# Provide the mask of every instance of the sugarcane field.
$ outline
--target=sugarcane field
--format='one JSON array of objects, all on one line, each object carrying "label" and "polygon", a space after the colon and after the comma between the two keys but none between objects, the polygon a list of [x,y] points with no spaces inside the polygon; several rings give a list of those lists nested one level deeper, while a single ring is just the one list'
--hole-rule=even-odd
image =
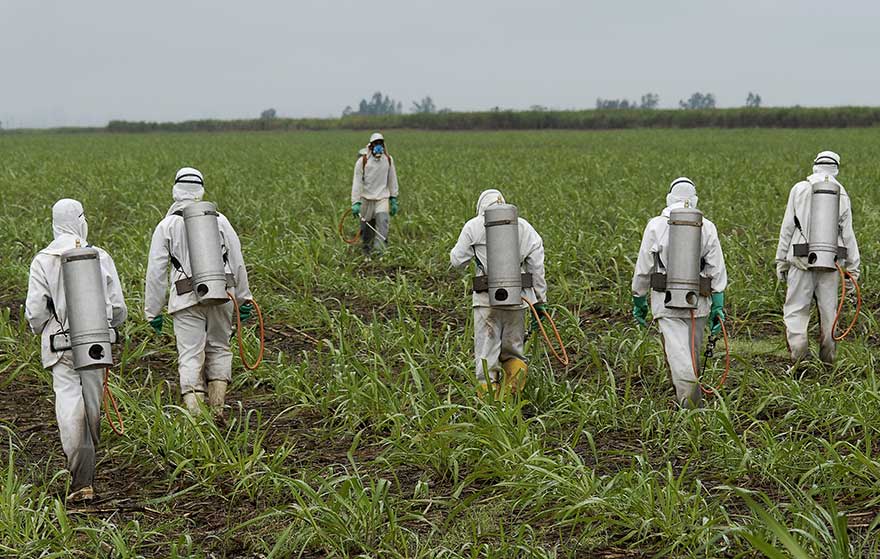
[{"label": "sugarcane field", "polygon": [[[0,106],[0,555],[4,558],[680,558],[880,558],[880,277],[873,264],[880,255],[880,107],[871,97],[880,83],[861,66],[880,7],[857,1],[857,11],[821,15],[834,44],[803,40],[802,29],[819,17],[819,3],[676,6],[555,3],[537,10],[521,2],[456,6],[466,17],[407,3],[249,6],[220,1],[210,11],[161,1],[154,6],[8,6],[0,26],[0,48],[12,54]],[[637,101],[591,96],[649,90]],[[732,27],[748,25],[755,35],[749,44]],[[438,106],[426,88],[457,108]]]}]

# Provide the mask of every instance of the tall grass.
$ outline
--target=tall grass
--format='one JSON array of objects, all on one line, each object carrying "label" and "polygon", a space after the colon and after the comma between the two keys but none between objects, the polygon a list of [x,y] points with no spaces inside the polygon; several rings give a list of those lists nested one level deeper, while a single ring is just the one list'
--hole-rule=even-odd
[{"label": "tall grass", "polygon": [[[0,434],[0,556],[244,557],[753,557],[758,556],[875,557],[878,551],[880,386],[877,381],[879,284],[871,256],[880,253],[877,130],[822,130],[680,130],[429,133],[402,130],[387,137],[399,165],[402,211],[392,222],[390,251],[369,263],[337,239],[334,227],[346,206],[360,132],[106,135],[0,135],[0,232]],[[114,255],[132,313],[111,379],[129,428],[122,439],[104,429],[97,487],[104,500],[89,512],[61,503],[68,482],[53,417],[50,374],[40,368],[38,340],[28,332],[20,311],[30,260],[50,239],[50,205],[65,195],[83,200],[90,224],[90,240]],[[267,314],[271,337],[263,367],[245,372],[236,359],[226,424],[190,417],[180,408],[173,338],[153,335],[140,315],[149,234],[170,203],[171,176],[183,164],[205,172],[207,192],[240,232],[255,294]],[[728,295],[734,364],[729,383],[701,411],[676,411],[656,330],[636,329],[629,316],[629,279],[644,224],[662,209],[669,180],[684,173],[697,182],[701,207],[719,229],[731,280]],[[549,299],[573,360],[568,369],[557,366],[539,340],[529,341],[529,384],[520,400],[486,403],[474,397],[471,312],[466,278],[448,269],[447,254],[482,189],[498,186],[542,235],[546,244]],[[826,368],[814,363],[790,374],[781,324],[782,287],[774,279],[775,240],[789,187],[808,173],[811,158],[826,147],[843,154],[842,180],[853,199],[855,226],[863,256],[864,309],[854,336],[840,346],[838,365]]]}]

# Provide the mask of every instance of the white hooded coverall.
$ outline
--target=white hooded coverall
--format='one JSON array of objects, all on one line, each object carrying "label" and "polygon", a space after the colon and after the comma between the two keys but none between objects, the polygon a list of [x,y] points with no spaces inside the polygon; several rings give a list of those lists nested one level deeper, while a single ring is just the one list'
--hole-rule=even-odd
[{"label": "white hooded coverall", "polygon": [[[487,382],[485,370],[489,370],[489,381],[499,383],[503,362],[513,358],[526,361],[524,353],[525,330],[523,312],[525,304],[513,309],[490,308],[488,292],[474,292],[472,298],[474,316],[475,369],[478,382]],[[449,254],[452,267],[460,269],[476,258],[476,276],[485,275],[487,259],[484,211],[491,205],[505,203],[502,195],[498,190],[490,189],[481,193],[477,203],[477,215],[465,224],[454,247]],[[533,304],[546,302],[547,283],[545,278],[543,241],[532,225],[522,218],[518,218],[521,266],[524,271],[532,274],[533,287],[523,290],[521,295]]]},{"label": "white hooded coverall", "polygon": [[[832,327],[837,308],[840,285],[838,271],[813,271],[808,269],[806,258],[793,256],[794,244],[809,243],[812,185],[827,178],[835,182],[838,169],[836,165],[814,165],[812,174],[804,181],[799,182],[791,189],[781,227],[776,255],[777,271],[779,279],[787,282],[787,291],[783,311],[789,349],[793,360],[798,361],[806,357],[809,352],[809,341],[807,336],[812,300],[816,300],[819,314],[820,334],[820,359],[826,363],[833,363],[836,353],[836,344],[833,337]],[[847,248],[847,256],[843,266],[858,280],[860,270],[860,255],[858,246],[853,230],[851,200],[841,184],[839,203],[839,245]],[[799,230],[795,222],[796,216],[800,226]]]},{"label": "white hooded coverall", "polygon": [[[103,369],[74,370],[71,350],[53,352],[50,345],[51,336],[68,329],[66,300],[61,265],[61,255],[70,249],[87,246],[88,227],[81,204],[74,200],[62,199],[53,206],[53,241],[36,255],[30,266],[29,282],[25,307],[26,317],[33,332],[41,335],[41,357],[43,367],[52,369],[53,387],[56,398],[55,407],[62,445],[72,479],[72,492],[93,484],[95,475],[96,450],[100,440],[100,434]],[[108,324],[114,327],[120,326],[128,314],[115,265],[108,253],[94,246],[98,252],[104,283]]]},{"label": "white hooded coverall", "polygon": [[[666,308],[663,294],[651,292],[651,313],[657,321],[662,337],[662,343],[672,382],[676,391],[676,401],[683,406],[697,405],[701,400],[701,393],[694,368],[699,369],[699,355],[704,332],[711,306],[711,298],[701,296],[698,301],[698,308],[694,310],[696,330],[694,334],[694,351],[696,362],[692,359],[691,344],[691,310]],[[696,207],[698,201],[695,190],[685,188],[684,194],[679,194],[677,186],[667,197],[667,206],[658,217],[651,218],[644,232],[632,281],[632,294],[640,298],[650,292],[650,278],[655,266],[655,254],[659,256],[660,266],[659,272],[665,272],[665,264],[668,253],[669,228],[668,219],[672,209],[686,207]],[[715,224],[704,217],[702,227],[702,276],[710,278],[712,292],[722,292],[726,289],[728,280],[722,249]]]},{"label": "white hooded coverall", "polygon": [[[207,306],[199,304],[193,291],[179,295],[174,286],[175,282],[192,274],[183,216],[174,215],[188,205],[201,200],[204,193],[203,185],[176,183],[173,189],[174,202],[163,219],[157,226],[152,237],[145,286],[145,316],[148,321],[161,314],[170,280],[171,287],[168,302],[168,311],[172,317],[178,352],[178,365],[182,395],[192,392],[206,393],[208,381],[222,380],[231,383],[232,354],[230,350],[230,335],[232,331],[233,307],[231,302],[221,305]],[[252,299],[239,238],[227,218],[221,213],[218,218],[223,253],[227,255],[225,272],[233,274],[236,286],[228,289],[240,306]],[[180,264],[182,271],[169,266],[172,254]]]},{"label": "white hooded coverall", "polygon": [[390,155],[385,153],[378,156],[372,155],[366,155],[358,158],[355,165],[351,195],[351,204],[361,202],[360,217],[363,221],[360,226],[364,254],[370,254],[373,250],[380,254],[385,244],[366,223],[370,224],[383,236],[387,239],[389,227],[389,198],[398,196],[399,187],[394,162]]}]

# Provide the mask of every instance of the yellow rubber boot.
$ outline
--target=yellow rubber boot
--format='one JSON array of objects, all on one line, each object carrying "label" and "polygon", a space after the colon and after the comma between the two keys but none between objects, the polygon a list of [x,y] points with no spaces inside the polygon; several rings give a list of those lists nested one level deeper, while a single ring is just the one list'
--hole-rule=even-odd
[{"label": "yellow rubber boot", "polygon": [[484,399],[490,398],[494,400],[499,399],[500,391],[500,386],[492,382],[482,381],[478,381],[477,392],[479,398]]},{"label": "yellow rubber boot", "polygon": [[502,364],[504,371],[504,379],[503,386],[506,393],[513,394],[517,394],[522,391],[526,383],[528,366],[525,362],[517,358],[513,358],[503,362]]}]

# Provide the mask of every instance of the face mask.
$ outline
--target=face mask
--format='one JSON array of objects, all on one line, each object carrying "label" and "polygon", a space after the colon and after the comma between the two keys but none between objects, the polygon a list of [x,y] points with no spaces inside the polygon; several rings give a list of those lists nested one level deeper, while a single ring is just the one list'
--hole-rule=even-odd
[{"label": "face mask", "polygon": [[375,146],[374,144],[372,151],[373,155],[378,156],[383,154],[385,150],[384,151],[384,146],[381,144],[376,144]]}]

